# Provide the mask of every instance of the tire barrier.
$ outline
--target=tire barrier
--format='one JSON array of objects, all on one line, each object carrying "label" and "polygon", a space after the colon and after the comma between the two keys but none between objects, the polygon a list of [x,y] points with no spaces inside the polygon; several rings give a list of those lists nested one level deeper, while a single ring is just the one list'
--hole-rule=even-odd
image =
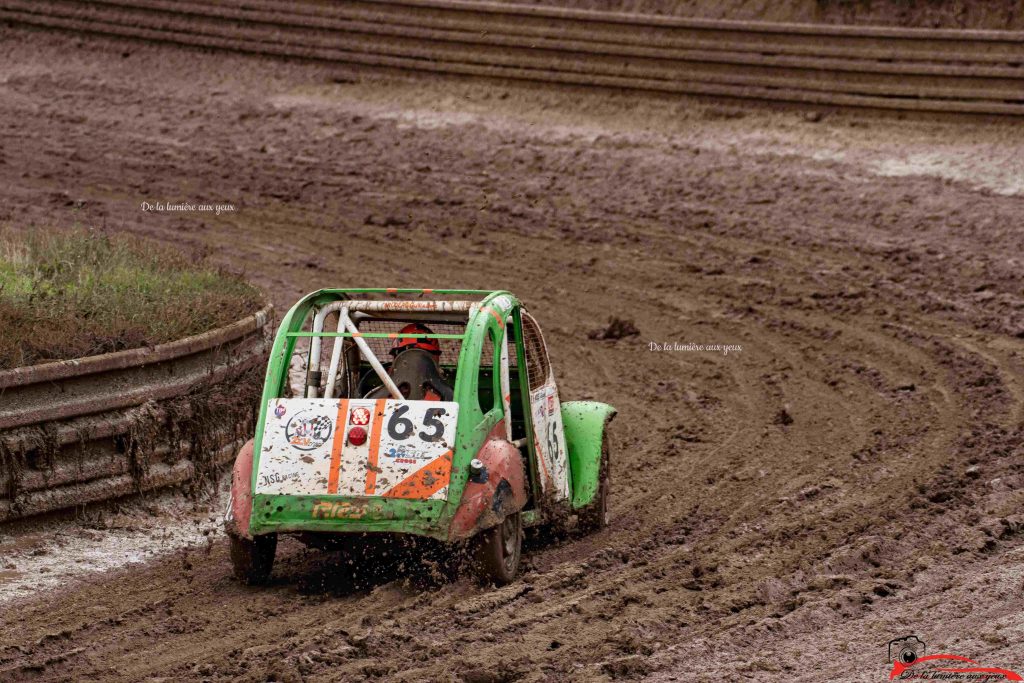
[{"label": "tire barrier", "polygon": [[251,436],[268,347],[268,324],[273,309],[268,307],[231,325],[170,343],[78,359],[0,371],[0,522],[115,498],[160,487],[209,480],[219,466],[231,460],[238,447]]}]

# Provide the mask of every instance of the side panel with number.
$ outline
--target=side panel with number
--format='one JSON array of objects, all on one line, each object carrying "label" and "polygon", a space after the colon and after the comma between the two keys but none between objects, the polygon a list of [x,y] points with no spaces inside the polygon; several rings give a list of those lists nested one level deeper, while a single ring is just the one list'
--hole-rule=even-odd
[{"label": "side panel with number", "polygon": [[276,399],[269,402],[256,480],[256,494],[301,494],[351,496],[377,496],[412,499],[446,499],[458,411],[457,403],[450,402],[423,401],[320,399]]},{"label": "side panel with number", "polygon": [[542,488],[546,493],[550,491],[554,498],[560,500],[567,499],[570,494],[569,473],[567,463],[567,454],[561,417],[561,409],[557,389],[554,380],[550,378],[545,384],[530,393],[532,415],[536,448],[540,459]]}]

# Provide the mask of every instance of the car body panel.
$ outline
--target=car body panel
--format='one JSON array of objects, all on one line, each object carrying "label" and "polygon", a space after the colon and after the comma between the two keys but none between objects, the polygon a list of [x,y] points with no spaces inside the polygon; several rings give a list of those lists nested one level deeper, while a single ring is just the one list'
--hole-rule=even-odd
[{"label": "car body panel", "polygon": [[256,494],[274,494],[364,496],[446,500],[459,404],[452,402],[381,399],[294,398],[290,399],[271,399],[266,407],[269,416],[265,424],[255,490]]},{"label": "car body panel", "polygon": [[460,503],[451,522],[447,539],[453,541],[468,538],[480,530],[495,526],[509,513],[523,508],[527,499],[527,490],[524,463],[519,451],[504,436],[505,430],[503,421],[497,425],[476,456],[483,466],[482,476],[467,480]]},{"label": "car body panel", "polygon": [[254,440],[250,439],[240,450],[233,465],[231,487],[225,519],[226,528],[233,535],[246,538],[251,538],[250,529],[250,518],[252,506],[252,498],[250,484],[253,459]]},{"label": "car body panel", "polygon": [[601,471],[602,446],[606,426],[617,412],[611,405],[594,401],[573,401],[562,404],[561,411],[571,470],[573,475],[572,507],[577,509],[585,506],[592,502],[598,489]]},{"label": "car body panel", "polygon": [[565,500],[569,498],[571,486],[567,452],[562,422],[560,402],[557,387],[552,376],[537,390],[530,392],[532,422],[535,447],[542,470],[542,487],[544,495],[553,500]]}]

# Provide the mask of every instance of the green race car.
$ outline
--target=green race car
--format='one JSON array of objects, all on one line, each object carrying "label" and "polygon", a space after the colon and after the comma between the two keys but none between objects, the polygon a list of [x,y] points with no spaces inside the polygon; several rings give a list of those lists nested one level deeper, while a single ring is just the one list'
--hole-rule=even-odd
[{"label": "green race car", "polygon": [[502,586],[517,575],[524,527],[576,518],[580,530],[599,530],[607,524],[610,464],[606,428],[616,411],[607,404],[588,401],[561,402],[540,328],[515,296],[503,291],[404,289],[323,289],[305,296],[283,318],[270,355],[255,438],[242,448],[236,459],[226,520],[235,575],[245,583],[264,583],[270,576],[279,534],[292,534],[315,546],[348,534],[365,540],[382,533],[421,536],[472,549],[473,565],[483,580]]}]

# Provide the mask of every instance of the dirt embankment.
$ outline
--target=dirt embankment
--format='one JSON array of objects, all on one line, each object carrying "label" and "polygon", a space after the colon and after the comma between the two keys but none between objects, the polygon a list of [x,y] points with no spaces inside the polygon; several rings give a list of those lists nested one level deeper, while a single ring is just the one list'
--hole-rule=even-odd
[{"label": "dirt embankment", "polygon": [[[824,151],[854,139],[891,141],[886,152],[899,158],[915,141],[962,142],[956,153],[971,156],[970,136],[1013,141],[1015,131],[922,126],[840,117],[810,120],[631,97],[550,94],[522,88],[354,81],[335,72],[274,62],[5,31],[0,111],[6,134],[0,173],[0,221],[96,220],[178,244],[201,246],[262,284],[279,307],[323,285],[509,287],[523,297],[543,323],[565,397],[597,397],[616,404],[613,524],[601,535],[530,546],[522,579],[496,592],[459,580],[425,588],[410,580],[410,565],[324,555],[285,543],[273,586],[251,591],[231,580],[224,539],[6,605],[0,625],[0,680],[507,681],[885,679],[885,642],[906,633],[995,666],[1024,666],[1019,563],[1024,525],[1024,271],[1021,267],[1021,198],[932,175],[888,177]],[[232,202],[239,210],[222,217],[141,212],[140,201]],[[617,340],[590,339],[587,333],[613,316],[633,320],[641,335]],[[740,345],[735,352],[652,351],[650,342]],[[787,153],[770,152],[770,137],[802,139]],[[82,200],[78,213],[67,215],[58,191]]]},{"label": "dirt embankment", "polygon": [[1024,9],[1017,0],[730,0],[712,2],[708,0],[504,0],[528,4],[547,5],[587,9],[714,19],[854,25],[870,25],[933,28],[954,28],[1016,30],[1024,29]]},{"label": "dirt embankment", "polygon": [[261,293],[237,277],[202,266],[202,254],[187,254],[165,245],[96,229],[54,230],[45,225],[0,230],[0,370],[162,344],[230,324],[262,307]]}]

